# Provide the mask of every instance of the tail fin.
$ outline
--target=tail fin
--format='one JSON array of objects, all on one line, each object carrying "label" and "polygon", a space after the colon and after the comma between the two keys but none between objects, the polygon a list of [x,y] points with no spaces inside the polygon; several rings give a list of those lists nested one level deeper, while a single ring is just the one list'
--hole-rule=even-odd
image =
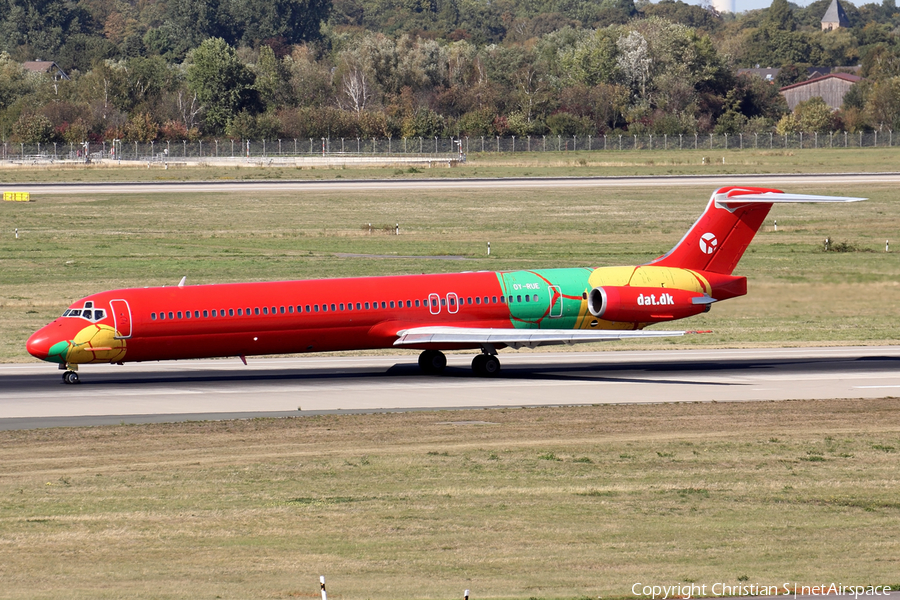
[{"label": "tail fin", "polygon": [[655,266],[677,267],[730,275],[762,224],[774,203],[797,202],[849,202],[865,200],[860,198],[788,194],[776,189],[731,186],[720,188],[714,192],[705,211],[675,247],[666,254],[648,263]]}]

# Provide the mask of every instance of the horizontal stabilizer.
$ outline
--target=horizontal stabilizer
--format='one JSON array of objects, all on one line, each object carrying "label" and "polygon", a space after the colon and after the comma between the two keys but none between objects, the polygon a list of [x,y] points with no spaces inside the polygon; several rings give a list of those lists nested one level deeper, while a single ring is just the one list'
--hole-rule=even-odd
[{"label": "horizontal stabilizer", "polygon": [[517,349],[523,347],[533,348],[545,345],[569,344],[641,338],[677,337],[684,335],[685,331],[604,330],[527,329],[471,328],[440,326],[412,328],[398,332],[398,339],[394,342],[394,346],[418,346],[428,344],[467,345],[479,345],[483,344],[504,345]]},{"label": "horizontal stabilizer", "polygon": [[863,201],[868,198],[855,197],[829,196],[769,192],[763,193],[740,193],[740,190],[734,190],[723,194],[719,193],[714,195],[716,204],[721,205],[756,203],[841,203]]}]

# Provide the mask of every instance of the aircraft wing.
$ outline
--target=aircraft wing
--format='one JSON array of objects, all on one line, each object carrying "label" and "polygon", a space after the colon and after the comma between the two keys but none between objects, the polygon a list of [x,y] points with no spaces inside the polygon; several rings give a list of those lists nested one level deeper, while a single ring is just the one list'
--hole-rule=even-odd
[{"label": "aircraft wing", "polygon": [[394,342],[395,346],[416,346],[424,344],[490,344],[503,345],[516,349],[524,347],[533,348],[538,346],[568,344],[642,338],[675,337],[685,335],[685,331],[608,330],[560,329],[470,328],[442,326],[408,328],[398,332],[398,339]]}]

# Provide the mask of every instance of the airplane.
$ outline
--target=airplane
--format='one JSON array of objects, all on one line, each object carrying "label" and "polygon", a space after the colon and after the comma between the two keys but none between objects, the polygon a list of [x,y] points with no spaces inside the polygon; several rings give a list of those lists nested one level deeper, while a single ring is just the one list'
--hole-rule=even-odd
[{"label": "airplane", "polygon": [[499,373],[498,349],[683,335],[687,332],[646,330],[649,325],[685,318],[709,311],[713,303],[747,294],[747,279],[731,274],[774,204],[792,202],[855,202],[865,198],[789,194],[776,189],[732,186],[716,189],[699,219],[669,252],[643,265],[349,278],[188,286],[183,278],[177,286],[122,289],[94,294],[72,304],[61,316],[32,335],[25,346],[33,357],[58,364],[66,384],[79,383],[79,365],[238,356],[246,365],[246,356],[367,349],[406,348],[422,350],[417,363],[424,374],[440,374],[446,366],[445,350],[477,349],[472,368],[476,375],[493,376]]}]

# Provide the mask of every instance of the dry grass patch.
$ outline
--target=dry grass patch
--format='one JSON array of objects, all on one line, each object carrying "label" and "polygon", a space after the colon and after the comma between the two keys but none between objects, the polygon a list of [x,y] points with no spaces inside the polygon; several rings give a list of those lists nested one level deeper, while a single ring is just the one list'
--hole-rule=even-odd
[{"label": "dry grass patch", "polygon": [[558,598],[627,596],[633,582],[735,582],[744,575],[761,584],[826,581],[893,583],[900,564],[897,450],[900,446],[900,399],[883,400],[628,406],[331,416],[287,419],[0,432],[0,561],[5,597],[283,598],[315,594],[318,574],[327,574],[333,598],[452,598],[467,588],[480,598]]}]

